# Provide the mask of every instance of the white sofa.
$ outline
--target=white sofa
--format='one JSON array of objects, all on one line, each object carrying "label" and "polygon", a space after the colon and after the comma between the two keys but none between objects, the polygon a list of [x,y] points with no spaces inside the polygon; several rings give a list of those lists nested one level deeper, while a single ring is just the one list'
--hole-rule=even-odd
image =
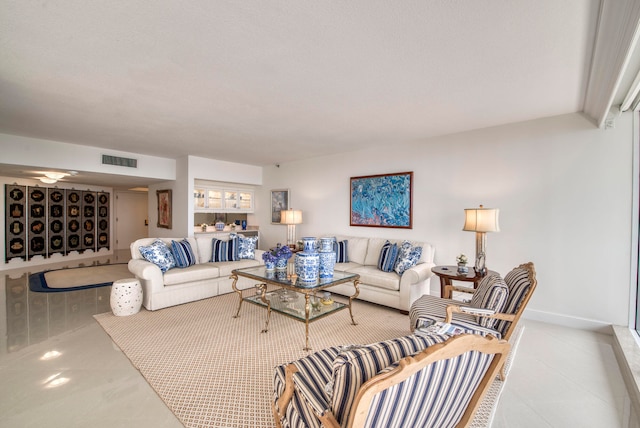
[{"label": "white sofa", "polygon": [[[172,240],[179,241],[184,238],[145,238],[137,240],[130,245],[132,259],[128,262],[128,269],[141,283],[143,290],[143,306],[149,310],[154,310],[233,292],[232,281],[230,277],[232,270],[264,264],[262,257],[263,251],[255,249],[255,258],[229,262],[210,262],[212,255],[212,236],[207,236],[186,238],[193,250],[196,260],[196,264],[185,268],[173,268],[163,274],[159,267],[143,258],[138,247],[150,245],[157,239],[162,239],[170,248]],[[239,278],[237,288],[244,289],[254,286],[255,282],[244,278]],[[229,240],[229,234],[216,234],[216,238],[222,240]]]},{"label": "white sofa", "polygon": [[[391,244],[396,243],[400,246],[404,240],[399,240],[380,238],[369,238],[346,236],[336,236],[337,241],[347,240],[348,263],[336,263],[335,270],[360,274],[359,294],[357,298],[367,301],[399,309],[402,313],[408,313],[412,303],[423,295],[430,293],[430,280],[433,275],[431,269],[434,265],[434,247],[425,242],[410,241],[412,245],[422,247],[422,254],[417,264],[404,272],[401,276],[394,272],[382,272],[377,266],[381,250],[387,239]],[[328,291],[344,295],[352,295],[354,291],[353,284],[347,283],[331,287]]]}]

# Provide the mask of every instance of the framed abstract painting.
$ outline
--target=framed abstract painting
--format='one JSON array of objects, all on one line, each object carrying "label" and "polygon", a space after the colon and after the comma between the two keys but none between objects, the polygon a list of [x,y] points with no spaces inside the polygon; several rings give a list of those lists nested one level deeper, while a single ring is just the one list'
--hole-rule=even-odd
[{"label": "framed abstract painting", "polygon": [[412,229],[412,199],[413,191],[412,186],[413,172],[405,172],[401,173],[386,174],[356,177],[350,177],[350,226],[358,226],[400,228]]}]

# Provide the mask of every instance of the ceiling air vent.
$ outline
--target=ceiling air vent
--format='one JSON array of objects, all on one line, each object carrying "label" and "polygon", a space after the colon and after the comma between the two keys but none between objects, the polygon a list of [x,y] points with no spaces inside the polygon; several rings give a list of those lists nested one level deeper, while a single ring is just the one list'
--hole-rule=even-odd
[{"label": "ceiling air vent", "polygon": [[137,159],[127,158],[115,156],[106,155],[102,155],[102,164],[120,166],[133,168],[137,168]]}]

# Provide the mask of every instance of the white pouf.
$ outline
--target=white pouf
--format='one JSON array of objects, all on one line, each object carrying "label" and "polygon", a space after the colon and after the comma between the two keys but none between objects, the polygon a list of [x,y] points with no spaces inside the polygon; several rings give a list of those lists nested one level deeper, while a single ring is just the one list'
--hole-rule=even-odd
[{"label": "white pouf", "polygon": [[131,279],[121,279],[113,282],[110,297],[110,304],[113,314],[117,316],[124,316],[136,314],[140,311],[143,295],[141,284],[137,279],[133,278]]}]

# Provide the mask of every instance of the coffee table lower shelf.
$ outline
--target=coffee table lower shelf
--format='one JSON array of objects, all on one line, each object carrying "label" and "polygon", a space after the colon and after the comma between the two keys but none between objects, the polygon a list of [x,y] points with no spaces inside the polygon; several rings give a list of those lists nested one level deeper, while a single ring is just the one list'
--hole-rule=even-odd
[{"label": "coffee table lower shelf", "polygon": [[[357,325],[353,316],[352,303],[359,293],[359,275],[342,272],[335,272],[333,278],[320,280],[313,284],[306,284],[302,286],[294,279],[285,277],[281,279],[271,277],[264,267],[255,267],[234,270],[231,276],[233,280],[232,287],[239,296],[239,304],[234,318],[239,318],[243,301],[267,308],[267,317],[265,327],[261,333],[268,332],[270,318],[272,310],[294,319],[305,323],[305,351],[309,351],[309,323],[316,320],[337,312],[348,307],[352,324]],[[333,301],[328,304],[323,303],[317,294],[332,286],[352,281],[355,293],[349,297],[349,304]],[[259,281],[255,286],[253,295],[245,296],[243,292],[251,292],[253,289],[241,290],[236,287],[239,276]]]}]

